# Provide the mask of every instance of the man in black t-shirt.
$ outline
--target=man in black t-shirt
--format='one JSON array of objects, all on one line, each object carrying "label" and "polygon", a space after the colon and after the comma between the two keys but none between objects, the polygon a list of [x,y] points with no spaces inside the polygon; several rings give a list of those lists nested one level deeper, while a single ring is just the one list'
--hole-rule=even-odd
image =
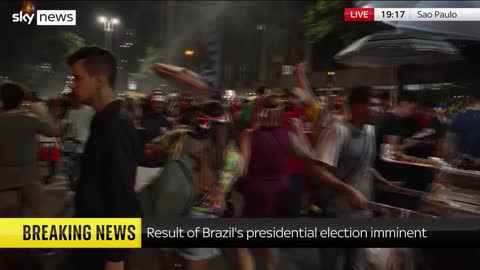
[{"label": "man in black t-shirt", "polygon": [[[439,143],[445,136],[445,128],[444,126],[435,114],[434,109],[435,104],[431,98],[425,96],[420,100],[417,112],[412,117],[416,131],[413,135],[404,140],[404,143],[408,144],[411,146],[405,149],[405,154],[421,158],[427,158],[435,155],[435,151],[438,149]],[[422,191],[426,190],[434,179],[434,171],[424,167],[413,166],[406,172],[408,176],[406,184],[404,187],[407,188]]]},{"label": "man in black t-shirt", "polygon": [[[402,139],[407,138],[414,134],[417,129],[415,123],[411,117],[414,111],[416,104],[416,100],[413,94],[406,92],[401,94],[398,99],[398,102],[391,111],[380,114],[377,119],[376,124],[376,143],[379,150],[382,144],[386,143],[399,146],[398,145],[402,144]],[[381,161],[379,157],[377,157],[375,165],[376,169],[387,179],[391,181],[406,180],[402,172],[402,167],[395,164],[391,164]],[[406,147],[409,145],[404,145],[402,147]]]}]

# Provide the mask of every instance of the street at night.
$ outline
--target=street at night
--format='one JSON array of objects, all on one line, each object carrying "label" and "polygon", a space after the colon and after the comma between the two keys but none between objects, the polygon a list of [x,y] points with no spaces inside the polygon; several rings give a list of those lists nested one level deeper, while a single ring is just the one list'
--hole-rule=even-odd
[{"label": "street at night", "polygon": [[0,24],[3,30],[0,48],[0,270],[224,270],[425,270],[480,269],[480,249],[471,247],[480,237],[476,220],[480,215],[480,79],[477,73],[480,56],[480,1],[39,1],[20,0],[0,2]]}]

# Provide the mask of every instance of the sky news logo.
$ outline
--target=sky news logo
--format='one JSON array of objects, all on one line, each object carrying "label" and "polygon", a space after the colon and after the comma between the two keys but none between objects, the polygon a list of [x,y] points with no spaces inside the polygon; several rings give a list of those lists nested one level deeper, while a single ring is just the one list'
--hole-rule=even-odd
[{"label": "sky news logo", "polygon": [[76,10],[37,10],[36,13],[29,14],[21,12],[12,14],[12,22],[17,23],[26,23],[31,26],[36,16],[36,24],[46,26],[72,26],[76,25]]}]

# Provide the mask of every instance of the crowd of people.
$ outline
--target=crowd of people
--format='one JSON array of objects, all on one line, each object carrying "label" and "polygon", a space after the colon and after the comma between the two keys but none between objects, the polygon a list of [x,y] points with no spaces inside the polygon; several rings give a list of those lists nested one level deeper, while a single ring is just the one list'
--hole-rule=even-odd
[{"label": "crowd of people", "polygon": [[[375,191],[377,185],[401,186],[420,191],[427,191],[434,175],[426,169],[407,169],[381,161],[378,154],[385,142],[411,155],[421,157],[440,156],[450,160],[461,154],[480,157],[479,124],[480,97],[473,91],[471,105],[452,119],[450,126],[439,120],[434,111],[434,104],[426,97],[418,97],[408,92],[401,92],[397,104],[391,104],[386,95],[373,96],[370,88],[361,86],[350,89],[342,96],[323,107],[307,89],[295,87],[275,96],[267,86],[258,88],[256,99],[248,101],[212,99],[199,102],[185,92],[173,100],[160,91],[154,91],[145,99],[118,99],[114,91],[116,60],[110,52],[98,47],[83,47],[68,58],[73,77],[72,93],[47,105],[16,82],[5,82],[0,86],[2,106],[0,117],[0,216],[5,217],[45,217],[51,215],[41,208],[45,194],[42,190],[42,178],[37,166],[40,142],[61,146],[70,141],[76,146],[72,156],[74,165],[67,176],[71,189],[75,192],[74,217],[121,217],[166,216],[192,218],[229,218],[237,213],[244,218],[320,217],[333,218],[344,217],[357,218],[375,216],[368,206],[369,201],[396,204],[393,198]],[[74,269],[124,269],[128,251],[120,249],[93,250],[79,248],[71,253]],[[207,269],[208,261],[222,252],[215,248],[184,248],[179,250],[161,249],[158,253],[161,269],[172,269],[175,263],[173,257],[180,256],[183,269]],[[318,269],[342,269],[347,262],[355,262],[357,269],[367,269],[362,249],[338,249],[321,249],[322,263]],[[164,167],[163,171],[152,180],[149,190],[154,197],[140,203],[142,193],[134,190],[138,167]],[[237,269],[255,269],[255,263],[249,249],[234,249]],[[185,176],[193,186],[183,194],[166,194],[162,187]],[[33,269],[20,267],[25,261],[6,252],[0,252],[0,269]],[[263,269],[278,269],[278,252],[272,248],[262,249]],[[237,205],[231,202],[232,189],[243,196],[244,208],[233,211]],[[48,183],[58,167],[50,151],[49,158],[51,171],[43,183]],[[165,197],[175,201],[165,204]]]}]

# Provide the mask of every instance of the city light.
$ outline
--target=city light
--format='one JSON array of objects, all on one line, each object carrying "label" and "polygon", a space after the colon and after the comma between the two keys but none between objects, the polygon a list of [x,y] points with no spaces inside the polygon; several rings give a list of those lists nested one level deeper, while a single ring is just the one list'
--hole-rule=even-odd
[{"label": "city light", "polygon": [[119,19],[115,18],[111,19],[112,24],[114,24],[115,25],[120,23]]},{"label": "city light", "polygon": [[32,14],[35,10],[34,3],[33,5],[32,1],[23,1],[21,10],[23,13]]},{"label": "city light", "polygon": [[335,72],[331,71],[327,72],[327,75],[330,76],[334,76],[335,74]]},{"label": "city light", "polygon": [[258,24],[256,28],[258,30],[262,31],[266,30],[266,25],[264,24]]},{"label": "city light", "polygon": [[184,54],[187,56],[191,56],[195,54],[196,53],[192,50],[185,50]]},{"label": "city light", "polygon": [[98,17],[98,21],[101,23],[106,23],[107,19],[105,18],[107,17],[102,16]]}]

